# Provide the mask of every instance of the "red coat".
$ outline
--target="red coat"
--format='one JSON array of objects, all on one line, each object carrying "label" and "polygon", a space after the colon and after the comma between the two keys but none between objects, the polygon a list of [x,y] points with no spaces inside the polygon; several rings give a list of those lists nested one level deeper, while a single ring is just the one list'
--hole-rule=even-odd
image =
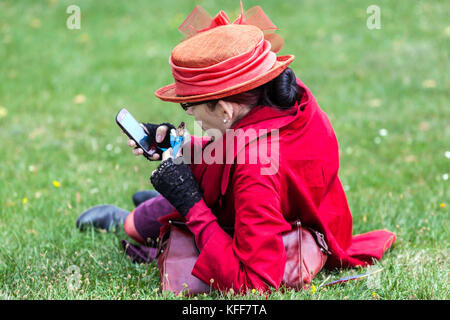
[{"label": "red coat", "polygon": [[[260,164],[192,165],[192,170],[204,193],[203,199],[190,210],[186,218],[190,230],[194,233],[201,252],[192,272],[195,276],[221,290],[232,288],[236,290],[253,288],[266,290],[269,285],[278,288],[282,280],[286,258],[281,233],[290,229],[289,221],[300,218],[303,225],[317,229],[324,234],[331,252],[325,267],[346,267],[371,264],[374,258],[378,261],[395,240],[395,235],[389,231],[379,230],[352,237],[352,218],[343,188],[338,176],[339,160],[337,139],[327,116],[319,107],[310,91],[298,79],[298,84],[305,92],[300,103],[287,112],[266,106],[254,107],[234,128],[244,129],[279,129],[279,165],[277,173],[272,175],[261,175],[261,168],[269,165]],[[235,156],[239,151],[248,156],[257,152],[257,143],[250,143],[233,151]],[[235,227],[234,235],[230,236],[223,227]],[[173,217],[174,213],[163,218],[161,222]],[[193,138],[194,144],[205,142]],[[268,139],[268,151],[272,142]]]}]

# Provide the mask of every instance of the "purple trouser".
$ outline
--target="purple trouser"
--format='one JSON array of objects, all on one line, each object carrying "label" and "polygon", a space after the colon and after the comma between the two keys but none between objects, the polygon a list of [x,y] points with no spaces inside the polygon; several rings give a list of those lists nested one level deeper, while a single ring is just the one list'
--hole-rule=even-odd
[{"label": "purple trouser", "polygon": [[139,245],[133,244],[126,240],[121,240],[121,244],[127,255],[131,257],[134,262],[143,263],[149,263],[157,256],[157,250],[155,247],[156,238],[159,237],[161,224],[157,219],[160,217],[172,212],[174,208],[163,196],[159,195],[158,196],[150,199],[140,204],[134,211],[134,222],[135,228],[139,235],[145,240],[146,244],[144,245]]},{"label": "purple trouser", "polygon": [[147,243],[150,243],[156,240],[160,233],[161,223],[157,219],[162,216],[166,215],[172,212],[174,208],[161,194],[142,203],[135,209],[134,214],[134,224],[136,230],[142,238],[146,240]]}]

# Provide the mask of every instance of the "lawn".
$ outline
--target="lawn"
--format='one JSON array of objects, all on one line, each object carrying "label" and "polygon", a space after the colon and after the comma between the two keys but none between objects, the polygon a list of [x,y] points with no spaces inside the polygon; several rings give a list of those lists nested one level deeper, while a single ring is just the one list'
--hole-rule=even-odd
[{"label": "lawn", "polygon": [[[239,1],[174,1],[0,0],[0,299],[165,299],[159,288],[159,275],[156,265],[137,265],[126,259],[118,241],[127,236],[123,233],[77,232],[75,221],[79,214],[91,206],[108,203],[132,210],[131,196],[135,191],[150,188],[149,175],[158,165],[133,156],[113,119],[119,109],[126,106],[141,121],[158,123],[168,121],[177,123],[188,118],[177,105],[160,101],[152,95],[156,89],[172,81],[168,60],[171,50],[182,38],[176,29],[197,3],[213,15],[223,8],[233,20],[238,15]],[[286,42],[280,54],[295,54],[293,70],[312,91],[321,107],[330,117],[340,144],[340,174],[353,215],[354,234],[385,228],[395,232],[398,240],[384,258],[371,269],[382,271],[366,279],[318,289],[321,283],[366,272],[362,269],[323,271],[313,281],[314,287],[300,292],[274,292],[268,299],[449,299],[449,227],[450,122],[449,93],[450,5],[448,1],[286,0],[262,2],[261,6],[275,24]],[[66,8],[73,3],[81,8],[81,28],[73,30],[66,28]],[[381,29],[368,29],[366,8],[374,3],[381,9]],[[214,292],[197,299],[265,299],[254,293],[239,298]],[[243,5],[249,9],[258,2],[246,0]]]}]

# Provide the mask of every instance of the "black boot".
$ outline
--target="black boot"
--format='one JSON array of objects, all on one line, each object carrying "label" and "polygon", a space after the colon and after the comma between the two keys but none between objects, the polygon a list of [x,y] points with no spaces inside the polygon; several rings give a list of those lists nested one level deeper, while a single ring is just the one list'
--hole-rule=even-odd
[{"label": "black boot", "polygon": [[144,191],[139,191],[133,194],[132,199],[136,207],[142,203],[146,201],[159,195],[159,194],[157,191],[153,190],[142,190]]},{"label": "black boot", "polygon": [[81,214],[78,218],[76,222],[76,227],[80,229],[81,231],[86,229],[88,227],[92,227],[109,231],[113,229],[117,230],[117,226],[123,225],[126,218],[129,214],[129,212],[125,210],[115,206],[111,205],[100,205],[91,208]]}]

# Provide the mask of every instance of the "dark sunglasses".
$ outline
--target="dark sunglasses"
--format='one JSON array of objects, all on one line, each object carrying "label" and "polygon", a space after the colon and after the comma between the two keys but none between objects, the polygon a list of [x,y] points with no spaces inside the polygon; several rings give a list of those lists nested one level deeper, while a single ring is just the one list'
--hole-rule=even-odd
[{"label": "dark sunglasses", "polygon": [[196,102],[192,102],[180,103],[180,104],[184,111],[187,111],[188,108],[191,107],[202,104],[212,103],[215,104],[217,103],[217,100],[208,100],[204,101]]}]

